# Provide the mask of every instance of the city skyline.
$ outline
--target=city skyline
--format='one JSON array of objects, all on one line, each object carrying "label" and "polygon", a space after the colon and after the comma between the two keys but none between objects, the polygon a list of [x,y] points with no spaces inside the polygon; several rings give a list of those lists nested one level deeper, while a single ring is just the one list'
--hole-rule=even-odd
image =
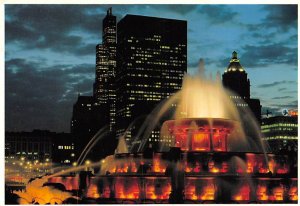
[{"label": "city skyline", "polygon": [[[95,76],[95,46],[101,42],[102,20],[109,5],[85,6],[55,6],[51,5],[19,6],[6,6],[6,47],[5,52],[6,70],[6,116],[6,130],[16,130],[49,129],[53,131],[68,131],[72,107],[77,97],[77,91],[87,96],[92,93],[93,83]],[[287,107],[297,107],[297,6],[251,5],[186,5],[179,8],[166,5],[123,5],[112,5],[118,21],[126,14],[133,14],[185,20],[188,22],[188,72],[193,73],[196,69],[199,58],[203,58],[206,63],[206,69],[214,74],[219,70],[222,74],[229,63],[232,51],[237,49],[242,64],[249,75],[252,84],[251,95],[256,98],[260,98],[263,108],[272,106],[276,110]],[[276,16],[285,14],[284,18],[277,19]],[[253,15],[247,22],[247,13]],[[230,27],[238,37],[231,35]],[[201,30],[201,28],[209,25],[209,29]],[[231,45],[238,42],[245,41],[238,45]],[[265,75],[270,72],[274,72],[269,76]],[[71,19],[68,14],[74,14]],[[258,31],[252,31],[256,27]],[[271,37],[273,41],[267,40]],[[219,35],[222,30],[223,35]]]}]

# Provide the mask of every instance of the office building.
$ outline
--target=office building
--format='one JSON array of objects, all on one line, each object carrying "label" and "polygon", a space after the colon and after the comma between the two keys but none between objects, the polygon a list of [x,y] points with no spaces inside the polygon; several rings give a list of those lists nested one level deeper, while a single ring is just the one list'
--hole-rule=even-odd
[{"label": "office building", "polygon": [[298,121],[297,116],[273,116],[275,117],[271,117],[262,119],[262,121],[261,130],[264,136],[264,140],[267,141],[268,144],[273,152],[277,153],[281,151],[291,151],[295,152],[298,151],[298,142],[297,144],[298,136]]},{"label": "office building", "polygon": [[70,165],[74,164],[75,161],[76,163],[75,144],[74,139],[71,133],[55,133],[52,138],[52,161],[57,164],[62,165]]},{"label": "office building", "polygon": [[40,130],[34,130],[31,132],[5,132],[5,157],[9,159],[19,159],[23,158],[30,161],[36,161],[45,162],[47,158],[49,162],[52,158],[52,141],[53,133],[48,131]]},{"label": "office building", "polygon": [[[127,132],[127,128],[131,122],[135,121],[139,123],[143,122],[144,117],[150,113],[158,103],[172,95],[181,88],[182,80],[184,74],[187,70],[187,21],[133,15],[127,15],[118,22],[117,29],[118,27],[117,38],[118,42],[117,47],[116,93],[116,136],[118,137],[126,132],[125,137],[126,141],[129,145],[136,133],[140,125],[134,124]],[[152,136],[149,140],[150,144],[158,143],[159,139],[159,129],[152,132]]]},{"label": "office building", "polygon": [[115,83],[116,57],[116,34],[117,30],[116,25],[116,17],[112,13],[112,8],[107,10],[107,16],[103,19],[102,38],[102,44],[98,44],[96,47],[96,71],[94,87],[93,93],[95,101],[94,105],[100,106],[99,109],[101,109],[102,119],[105,118],[104,122],[109,123],[109,128],[111,132],[114,131],[115,121],[115,100],[116,96],[115,91]]},{"label": "office building", "polygon": [[238,59],[237,52],[234,51],[232,54],[232,57],[228,66],[222,76],[223,85],[234,93],[230,95],[230,97],[236,105],[239,110],[242,110],[244,106],[245,107],[249,107],[253,114],[256,118],[259,123],[261,120],[261,109],[260,100],[258,99],[252,99],[250,96],[250,80],[248,79],[248,75],[247,73],[240,63],[240,60]]}]

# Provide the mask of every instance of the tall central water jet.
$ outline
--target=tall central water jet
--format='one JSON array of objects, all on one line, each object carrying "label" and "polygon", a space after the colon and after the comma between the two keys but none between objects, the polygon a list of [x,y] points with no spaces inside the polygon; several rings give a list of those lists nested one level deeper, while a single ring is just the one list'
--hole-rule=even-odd
[{"label": "tall central water jet", "polygon": [[[244,152],[248,151],[263,152],[265,151],[264,146],[260,139],[260,132],[255,121],[248,121],[251,117],[251,112],[247,111],[249,116],[248,119],[242,119],[236,106],[230,98],[231,92],[225,89],[222,84],[219,75],[214,79],[208,79],[205,74],[204,61],[200,59],[199,69],[198,74],[192,76],[187,74],[184,77],[181,91],[179,96],[175,113],[173,120],[166,121],[161,128],[162,147],[165,152],[167,145],[174,147],[179,144],[185,147],[194,144],[201,144],[201,142],[208,142],[209,145],[200,147],[196,150],[210,151],[214,144],[219,141],[219,144],[224,144],[227,151]],[[173,140],[172,144],[164,144],[170,140],[171,135]],[[247,121],[247,130],[244,129],[244,121]],[[244,131],[251,131],[251,134],[248,134]],[[220,143],[222,138],[226,142]],[[219,151],[224,151],[226,150],[219,149]]]}]

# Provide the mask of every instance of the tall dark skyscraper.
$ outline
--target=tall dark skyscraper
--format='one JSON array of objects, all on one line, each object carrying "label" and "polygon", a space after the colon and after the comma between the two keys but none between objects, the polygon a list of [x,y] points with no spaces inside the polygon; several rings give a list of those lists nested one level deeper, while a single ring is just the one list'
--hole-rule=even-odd
[{"label": "tall dark skyscraper", "polygon": [[[227,88],[234,92],[236,95],[229,96],[235,103],[238,108],[243,107],[249,107],[258,121],[260,122],[261,120],[261,109],[260,100],[258,99],[251,99],[250,96],[250,81],[248,78],[247,73],[240,63],[240,61],[237,56],[237,52],[234,51],[232,54],[232,59],[231,57],[230,63],[222,76],[223,85]],[[245,103],[238,101],[242,98],[245,102]]]},{"label": "tall dark skyscraper", "polygon": [[[112,15],[112,8],[108,9],[106,17],[103,19],[102,38],[102,44],[96,45],[96,76],[94,86],[94,90],[95,106],[101,107],[103,118],[108,116],[107,123],[109,122],[110,131],[114,131],[115,119],[115,100],[116,96],[115,91],[115,83],[116,57],[116,30],[117,32],[116,23],[116,16]],[[103,114],[107,112],[107,115]]]},{"label": "tall dark skyscraper", "polygon": [[[187,70],[187,21],[132,15],[127,15],[119,21],[118,25],[117,40],[118,38],[117,52],[116,89],[116,133],[117,137],[125,132],[129,124],[137,118],[142,118],[151,112],[159,102],[173,94],[181,88],[183,75]],[[125,137],[126,141],[130,142],[135,134],[135,128],[131,128],[131,130],[127,131]],[[159,140],[159,131],[152,131],[152,136],[148,141],[154,143]]]},{"label": "tall dark skyscraper", "polygon": [[[93,96],[79,96],[77,102],[74,104],[71,125],[71,133],[75,140],[76,152],[77,158],[96,132],[102,127],[109,126],[109,131],[113,133],[109,137],[113,136],[115,121],[115,83],[116,57],[116,17],[112,15],[112,10],[111,8],[107,10],[107,16],[103,19],[102,38],[102,44],[98,44],[96,47],[96,58],[95,81],[93,87]],[[103,147],[103,142],[98,142],[101,146],[97,145],[102,149],[95,151],[93,148],[90,152],[91,158],[96,158],[96,156],[102,155],[111,152],[106,150],[108,150],[109,146],[114,145],[113,140],[110,139],[111,145]]]}]

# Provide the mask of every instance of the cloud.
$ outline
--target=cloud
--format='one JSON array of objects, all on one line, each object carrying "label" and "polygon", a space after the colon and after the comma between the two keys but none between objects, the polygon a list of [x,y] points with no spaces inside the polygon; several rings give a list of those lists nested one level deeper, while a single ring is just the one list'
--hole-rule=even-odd
[{"label": "cloud", "polygon": [[261,10],[264,12],[267,12],[266,16],[261,21],[261,23],[255,24],[250,24],[246,25],[249,31],[255,32],[262,29],[268,30],[273,29],[273,31],[280,32],[287,32],[292,29],[296,30],[297,28],[298,11],[297,6],[296,4],[292,5],[293,4],[289,5],[267,5],[263,6]]},{"label": "cloud", "polygon": [[6,130],[14,130],[14,128],[18,128],[18,130],[25,130],[29,128],[49,129],[53,131],[69,131],[68,123],[71,117],[72,106],[76,99],[77,91],[86,93],[89,91],[91,95],[92,86],[94,79],[94,66],[89,64],[73,65],[64,65],[46,66],[42,67],[42,62],[34,62],[23,59],[12,59],[5,62],[5,103],[6,107],[5,112]]},{"label": "cloud", "polygon": [[80,46],[77,48],[75,48],[77,49],[73,52],[79,56],[90,55],[95,55],[96,53],[96,45],[94,44],[85,44],[84,46]]},{"label": "cloud", "polygon": [[280,88],[278,89],[279,93],[281,91],[284,91],[288,89],[286,88]]},{"label": "cloud", "polygon": [[[276,39],[278,35],[278,32],[270,32],[272,33],[264,32],[257,32],[257,30],[255,30],[251,35],[251,31],[250,33],[252,38],[257,39],[259,44],[262,45],[267,45],[274,44],[274,42],[277,42],[277,39]],[[249,33],[248,33],[244,35],[244,38],[249,38]],[[260,31],[262,31],[261,29]]]},{"label": "cloud", "polygon": [[203,14],[208,17],[212,24],[220,24],[228,21],[232,21],[238,13],[237,12],[233,12],[230,8],[224,5],[201,5],[198,11],[199,14]]},{"label": "cloud", "polygon": [[280,64],[297,65],[297,48],[293,48],[285,46],[283,44],[275,43],[277,44],[264,45],[260,46],[246,45],[242,47],[244,51],[241,56],[242,63],[248,67],[258,67],[265,66],[271,64]]},{"label": "cloud", "polygon": [[[169,10],[173,12],[181,15],[185,15],[191,12],[195,11],[195,10],[197,7],[197,5],[166,5],[166,10]],[[161,7],[161,5],[157,5],[157,7]]]},{"label": "cloud", "polygon": [[114,8],[115,6],[116,10],[120,11],[122,10],[127,13],[130,11],[134,10],[155,11],[168,12],[172,12],[183,16],[188,14],[196,10],[197,6],[197,5],[178,4],[172,4],[168,5],[164,4],[141,4],[137,5],[121,5],[111,6]]},{"label": "cloud", "polygon": [[6,13],[5,30],[6,44],[12,43],[16,43],[23,47],[23,49],[47,49],[58,52],[68,52],[77,55],[92,55],[93,50],[86,50],[91,47],[84,38],[88,38],[90,36],[98,36],[100,44],[100,40],[102,25],[102,20],[106,14],[104,6],[82,5],[30,5],[24,6],[6,5],[5,9]]},{"label": "cloud", "polygon": [[282,96],[278,97],[274,97],[271,99],[285,99],[294,98],[291,96]]},{"label": "cloud", "polygon": [[284,108],[298,108],[298,100],[294,100],[296,101],[292,101],[288,103],[284,104],[271,104],[270,106],[274,107],[281,108],[281,110]]},{"label": "cloud", "polygon": [[284,93],[295,94],[296,94],[297,96],[298,92],[297,90],[293,90],[291,91],[287,91]]},{"label": "cloud", "polygon": [[290,81],[284,80],[282,81],[276,81],[271,83],[263,84],[256,86],[259,88],[265,88],[272,87],[284,84],[295,84],[298,82],[294,81]]},{"label": "cloud", "polygon": [[278,30],[285,32],[291,29],[292,28],[296,29],[297,27],[298,9],[296,4],[294,5],[267,5],[262,8],[268,12],[268,14],[266,17],[263,21],[263,26],[270,28],[275,28]]}]

